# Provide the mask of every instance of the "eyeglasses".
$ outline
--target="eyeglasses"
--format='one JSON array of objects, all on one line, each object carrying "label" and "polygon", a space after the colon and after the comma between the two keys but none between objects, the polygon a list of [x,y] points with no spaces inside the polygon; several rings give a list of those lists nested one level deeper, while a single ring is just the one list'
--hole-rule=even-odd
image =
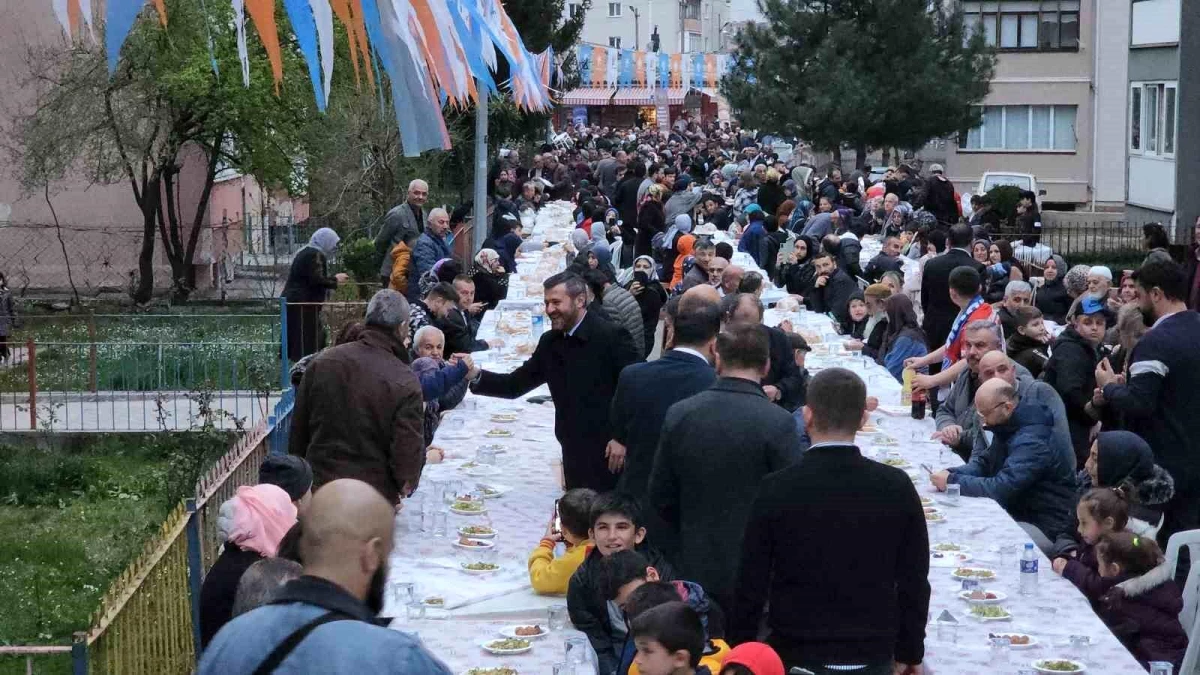
[{"label": "eyeglasses", "polygon": [[1008,401],[1002,401],[994,406],[986,412],[980,409],[975,410],[979,418],[986,421],[988,415],[994,412],[1006,403]]}]

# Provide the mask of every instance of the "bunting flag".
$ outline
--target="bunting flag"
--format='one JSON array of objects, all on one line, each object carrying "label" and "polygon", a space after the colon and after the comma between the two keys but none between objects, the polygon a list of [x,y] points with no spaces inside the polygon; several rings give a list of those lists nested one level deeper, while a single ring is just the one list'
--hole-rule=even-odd
[{"label": "bunting flag", "polygon": [[282,80],[282,62],[277,27],[274,14],[275,5],[273,0],[244,0],[245,6],[254,24],[267,55],[271,68],[276,94],[279,94],[279,86]]},{"label": "bunting flag", "polygon": [[673,87],[679,87],[682,80],[682,55],[678,53],[668,54],[668,71],[669,75],[668,82],[668,86]]},{"label": "bunting flag", "polygon": [[616,86],[618,77],[620,54],[619,50],[611,48],[607,50],[607,61],[605,71],[605,83],[611,86]]},{"label": "bunting flag", "polygon": [[690,54],[680,54],[679,57],[680,60],[678,72],[679,78],[679,84],[674,86],[679,86],[686,87],[691,85],[691,76],[693,61]]},{"label": "bunting flag", "polygon": [[671,65],[669,55],[664,52],[659,52],[657,60],[657,83],[653,86],[662,87],[666,87],[670,86],[669,81]]},{"label": "bunting flag", "polygon": [[690,85],[697,88],[703,88],[705,85],[705,66],[706,58],[704,53],[696,53],[692,55],[692,76]]},{"label": "bunting flag", "polygon": [[318,110],[324,113],[326,105],[324,79],[321,67],[316,23],[313,12],[308,0],[283,0],[284,9],[291,24],[298,45],[306,63],[313,88]]},{"label": "bunting flag", "polygon": [[717,55],[710,53],[704,55],[704,69],[705,87],[714,88],[718,86],[717,63]]},{"label": "bunting flag", "polygon": [[646,54],[645,65],[645,86],[653,88],[658,87],[658,68],[659,60],[654,53]]},{"label": "bunting flag", "polygon": [[245,29],[245,11],[244,0],[232,0],[232,4],[235,16],[236,38],[238,55],[242,73],[243,83],[245,87],[249,87],[249,61]]},{"label": "bunting flag", "polygon": [[647,62],[645,51],[635,51],[633,55],[634,64],[633,69],[634,72],[633,76],[635,83],[641,86],[646,86],[647,80],[647,74],[646,70]]},{"label": "bunting flag", "polygon": [[78,26],[82,29],[86,29],[88,38],[93,41],[95,40],[94,30],[94,15],[91,0],[69,0],[69,7],[74,7],[78,13],[74,25]]},{"label": "bunting flag", "polygon": [[329,0],[308,0],[309,8],[312,13],[318,38],[319,50],[324,98],[324,104],[319,107],[323,111],[328,104],[335,56],[334,47],[334,36],[333,15]]},{"label": "bunting flag", "polygon": [[618,86],[632,86],[634,79],[633,71],[634,67],[633,50],[623,49],[619,53],[619,60],[617,82]]},{"label": "bunting flag", "polygon": [[607,68],[607,48],[598,46],[592,49],[591,81],[593,87],[604,87]]},{"label": "bunting flag", "polygon": [[[496,93],[497,89],[484,56],[483,44],[486,37],[481,26],[477,26],[468,11],[462,6],[462,2],[471,2],[475,0],[446,0],[448,12],[458,36],[460,50],[473,77],[479,81],[487,96]],[[492,48],[492,57],[494,61],[494,48],[488,38],[485,43]]]},{"label": "bunting flag", "polygon": [[579,45],[577,53],[577,61],[581,85],[589,85],[593,82],[592,71],[592,57],[593,47],[589,45]]},{"label": "bunting flag", "polygon": [[[132,28],[141,10],[145,4],[145,0],[107,0],[106,4],[105,25],[105,45],[107,57],[109,76],[115,73],[119,57],[119,53],[126,37]],[[85,12],[83,16],[87,16],[85,6],[81,1],[80,8]]]}]

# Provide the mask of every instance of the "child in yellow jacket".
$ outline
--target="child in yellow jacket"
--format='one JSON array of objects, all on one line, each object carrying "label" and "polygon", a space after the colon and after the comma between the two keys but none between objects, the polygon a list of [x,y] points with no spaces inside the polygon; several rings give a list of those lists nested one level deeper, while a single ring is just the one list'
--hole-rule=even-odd
[{"label": "child in yellow jacket", "polygon": [[389,253],[393,261],[391,274],[388,287],[408,296],[410,284],[414,282],[415,270],[415,264],[412,260],[413,247],[417,238],[417,232],[406,230],[402,236],[402,240],[397,243]]},{"label": "child in yellow jacket", "polygon": [[[593,547],[593,543],[587,536],[589,529],[591,507],[597,493],[587,488],[577,488],[566,492],[557,504],[557,518],[551,519],[545,535],[529,557],[528,564],[531,585],[535,593],[565,595],[571,577]],[[564,541],[567,546],[566,552],[555,559],[554,550],[558,541]],[[556,519],[562,526],[556,531]]]}]

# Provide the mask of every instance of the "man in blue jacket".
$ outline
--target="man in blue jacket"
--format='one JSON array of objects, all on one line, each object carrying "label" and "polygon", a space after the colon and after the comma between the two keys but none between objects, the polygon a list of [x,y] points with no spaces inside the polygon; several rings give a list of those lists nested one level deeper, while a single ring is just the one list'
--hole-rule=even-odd
[{"label": "man in blue jacket", "polygon": [[453,253],[446,236],[449,230],[449,216],[445,210],[440,208],[435,208],[430,212],[426,229],[417,240],[413,254],[413,263],[416,269],[416,278],[418,279],[432,268],[437,261],[446,258],[453,258]]},{"label": "man in blue jacket", "polygon": [[1053,540],[1071,526],[1071,515],[1075,494],[1074,462],[1071,447],[1053,444],[1054,419],[1047,407],[1028,397],[1020,398],[1015,387],[1002,379],[994,378],[983,383],[976,394],[975,405],[985,430],[992,433],[992,440],[986,451],[972,456],[968,464],[933,474],[929,479],[939,491],[944,491],[947,483],[959,483],[963,497],[991,497],[1022,525],[1043,551],[1049,551]]},{"label": "man in blue jacket", "polygon": [[299,546],[305,575],[286,584],[271,603],[236,618],[219,631],[200,659],[199,675],[249,675],[258,671],[281,675],[309,673],[356,675],[371,673],[406,675],[450,675],[450,670],[424,648],[417,638],[376,623],[376,615],[381,607],[388,559],[393,547],[394,507],[370,485],[353,479],[338,479],[317,490],[306,514]]}]

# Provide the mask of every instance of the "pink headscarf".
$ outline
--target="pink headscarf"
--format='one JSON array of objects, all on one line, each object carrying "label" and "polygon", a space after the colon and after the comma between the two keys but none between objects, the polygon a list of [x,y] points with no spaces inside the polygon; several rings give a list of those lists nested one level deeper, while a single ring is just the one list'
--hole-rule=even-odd
[{"label": "pink headscarf", "polygon": [[297,521],[297,510],[288,493],[278,486],[267,484],[239,487],[236,496],[226,502],[220,511],[226,511],[225,506],[230,506],[232,510],[231,518],[227,530],[227,540],[243,549],[253,550],[268,558],[276,556],[280,541]]}]

